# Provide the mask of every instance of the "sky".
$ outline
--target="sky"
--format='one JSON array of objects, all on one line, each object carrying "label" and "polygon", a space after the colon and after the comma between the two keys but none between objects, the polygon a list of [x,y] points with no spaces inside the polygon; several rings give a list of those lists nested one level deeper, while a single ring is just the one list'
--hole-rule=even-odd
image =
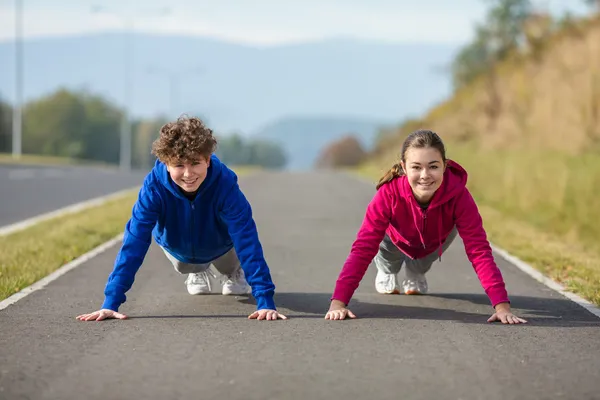
[{"label": "sky", "polygon": [[[350,37],[369,40],[400,42],[463,43],[471,39],[474,24],[484,18],[486,0],[147,0],[143,2],[134,0],[21,0],[23,5],[24,36],[30,38],[73,35],[97,32],[119,31],[132,28],[137,31],[158,34],[178,34],[206,36],[253,46],[269,46],[339,37]],[[0,41],[12,40],[15,35],[15,3],[20,0],[0,0]],[[575,13],[582,13],[586,11],[582,0],[534,0],[535,5],[557,13],[569,10]]]}]

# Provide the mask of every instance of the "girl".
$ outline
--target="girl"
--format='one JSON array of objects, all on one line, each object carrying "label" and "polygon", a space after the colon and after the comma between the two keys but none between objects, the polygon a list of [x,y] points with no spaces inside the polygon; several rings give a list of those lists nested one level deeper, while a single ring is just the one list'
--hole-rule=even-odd
[{"label": "girl", "polygon": [[[463,238],[467,255],[495,311],[487,322],[499,321],[510,324],[526,323],[525,320],[512,314],[508,297],[500,270],[496,266],[481,218],[474,200],[466,187],[467,173],[458,163],[446,159],[444,144],[437,134],[428,130],[418,130],[409,135],[402,147],[400,163],[393,166],[379,181],[376,194],[368,206],[364,220],[337,281],[330,306],[324,319],[339,320],[356,316],[346,307],[373,259],[378,270],[375,284],[376,290],[383,294],[399,294],[401,290],[407,295],[427,293],[428,287],[425,275],[436,258],[441,259],[442,252],[448,248],[458,233]],[[406,279],[399,285],[397,277],[403,262],[406,266]]]}]

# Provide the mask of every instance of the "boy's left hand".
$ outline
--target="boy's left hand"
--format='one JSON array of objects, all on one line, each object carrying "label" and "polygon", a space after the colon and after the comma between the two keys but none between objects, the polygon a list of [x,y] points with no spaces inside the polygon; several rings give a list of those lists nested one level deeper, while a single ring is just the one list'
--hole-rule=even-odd
[{"label": "boy's left hand", "polygon": [[288,318],[284,315],[279,313],[275,310],[267,309],[262,309],[254,312],[250,315],[249,314],[248,319],[267,320],[275,320],[280,319],[285,320]]}]

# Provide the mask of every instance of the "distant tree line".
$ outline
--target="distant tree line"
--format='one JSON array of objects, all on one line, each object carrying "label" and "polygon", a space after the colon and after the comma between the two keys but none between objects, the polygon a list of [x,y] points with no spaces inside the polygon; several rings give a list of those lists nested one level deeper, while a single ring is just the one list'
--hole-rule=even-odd
[{"label": "distant tree line", "polygon": [[[22,152],[26,154],[45,155],[118,164],[120,147],[120,133],[122,110],[102,97],[82,91],[72,91],[60,89],[55,92],[29,102],[23,107]],[[254,165],[270,168],[284,167],[287,161],[283,150],[276,144],[264,141],[244,141],[238,136],[221,136],[217,134],[218,152],[226,163]],[[160,127],[167,122],[165,118],[159,117],[155,119],[137,120],[132,121],[132,163],[134,167],[146,168],[152,165],[155,159],[151,154],[151,144],[158,136]],[[0,99],[0,152],[9,154],[12,150],[12,109],[9,103]]]},{"label": "distant tree line", "polygon": [[260,166],[266,168],[274,169],[283,168],[287,163],[287,155],[281,145],[264,139],[252,139],[244,138],[238,133],[227,136],[216,137],[218,141],[216,155],[222,160],[229,165],[239,165]]}]

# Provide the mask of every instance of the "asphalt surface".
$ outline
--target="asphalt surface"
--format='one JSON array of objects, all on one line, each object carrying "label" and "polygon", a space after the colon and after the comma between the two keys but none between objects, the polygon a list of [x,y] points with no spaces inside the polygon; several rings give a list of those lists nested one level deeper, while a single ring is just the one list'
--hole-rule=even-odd
[{"label": "asphalt surface", "polygon": [[105,195],[135,186],[141,185],[147,171],[134,171],[125,173],[116,169],[79,166],[43,166],[0,164],[0,227],[14,223],[65,207],[80,202]]},{"label": "asphalt surface", "polygon": [[378,295],[373,286],[375,271],[372,265],[350,305],[357,320],[327,321],[323,319],[336,278],[357,231],[375,187],[344,175],[321,173],[252,175],[242,179],[242,188],[251,201],[268,262],[277,287],[276,302],[289,321],[246,320],[255,307],[252,297],[188,296],[184,283],[185,277],[177,274],[159,249],[153,245],[121,310],[131,318],[124,321],[82,322],[74,319],[79,314],[94,311],[101,305],[103,288],[118,250],[118,245],[0,312],[0,399],[262,399],[600,399],[600,319],[498,258],[516,313],[530,321],[528,325],[487,324],[492,309],[465,255],[462,243],[458,240],[428,274],[430,296]]}]

